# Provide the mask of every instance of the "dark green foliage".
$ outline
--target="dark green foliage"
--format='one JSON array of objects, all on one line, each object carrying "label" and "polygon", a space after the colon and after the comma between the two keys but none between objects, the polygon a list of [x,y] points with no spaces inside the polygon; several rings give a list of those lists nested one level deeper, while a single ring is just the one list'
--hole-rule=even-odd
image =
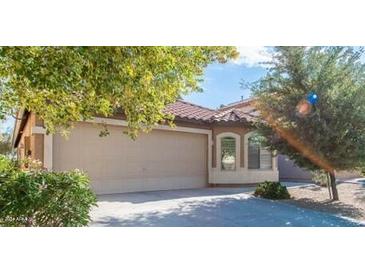
[{"label": "dark green foliage", "polygon": [[[365,164],[365,66],[360,59],[363,52],[350,47],[277,47],[271,68],[265,76],[253,85],[253,90],[258,99],[258,106],[262,112],[269,113],[278,124],[302,142],[316,152],[317,156],[325,160],[336,170],[346,170],[360,167]],[[317,170],[323,168],[312,162],[280,136],[276,130],[266,124],[258,125],[260,133],[267,137],[268,143],[272,150],[277,150],[281,153],[287,155],[300,166],[312,170]],[[311,91],[315,91],[319,99],[313,112],[306,117],[299,117],[296,112],[296,106]]]},{"label": "dark green foliage", "polygon": [[87,176],[78,170],[60,173],[43,171],[17,171],[15,176],[3,181],[0,185],[0,226],[83,226],[87,225],[90,219],[89,212],[92,206],[96,204],[96,198],[89,185],[89,180]]},{"label": "dark green foliage", "polygon": [[290,199],[290,195],[288,191],[287,190],[286,186],[282,186],[279,182],[266,181],[264,182],[259,184],[256,188],[255,193],[254,191],[254,196],[261,197],[263,198],[276,200],[279,199]]},{"label": "dark green foliage", "polygon": [[[299,166],[312,171],[319,170],[324,170],[330,174],[333,200],[338,200],[338,196],[334,177],[335,171],[360,169],[365,167],[365,65],[361,60],[364,50],[351,47],[276,47],[274,56],[268,73],[257,82],[253,84],[253,93],[256,97],[256,106],[264,118],[257,123],[258,132],[266,137],[266,145],[272,150],[286,155]],[[299,115],[296,106],[311,92],[315,92],[318,96],[318,102],[307,115]]]},{"label": "dark green foliage", "polygon": [[15,176],[18,169],[16,161],[14,161],[5,156],[0,154],[0,185],[7,180],[8,180],[14,177]]}]

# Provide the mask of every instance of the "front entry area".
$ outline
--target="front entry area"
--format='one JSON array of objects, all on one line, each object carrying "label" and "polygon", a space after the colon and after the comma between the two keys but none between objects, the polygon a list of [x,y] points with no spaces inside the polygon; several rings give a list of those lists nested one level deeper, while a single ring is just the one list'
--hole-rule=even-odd
[{"label": "front entry area", "polygon": [[278,181],[279,175],[278,177],[277,161],[276,157],[256,140],[259,136],[253,131],[247,131],[242,128],[237,128],[233,130],[228,128],[216,128],[215,131],[218,134],[213,134],[215,146],[214,145],[215,165],[212,171],[212,183],[219,185],[234,185],[260,183],[267,180],[272,181]]}]

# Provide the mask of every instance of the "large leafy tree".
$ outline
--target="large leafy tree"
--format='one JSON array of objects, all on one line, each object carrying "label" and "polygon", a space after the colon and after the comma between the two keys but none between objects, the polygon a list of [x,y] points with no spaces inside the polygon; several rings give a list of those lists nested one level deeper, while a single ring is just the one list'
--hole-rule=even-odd
[{"label": "large leafy tree", "polygon": [[[262,134],[266,136],[267,143],[271,148],[289,156],[297,165],[312,170],[322,169],[328,172],[330,179],[333,199],[337,201],[338,197],[335,181],[335,171],[342,170],[351,170],[364,166],[365,160],[365,67],[361,61],[362,50],[346,47],[278,47],[274,49],[273,60],[270,65],[267,75],[253,85],[254,93],[257,97],[257,106],[261,113],[265,122],[258,125]],[[312,90],[318,95],[318,101],[307,115],[300,115],[297,106]]]},{"label": "large leafy tree", "polygon": [[183,94],[200,90],[199,84],[202,79],[204,68],[209,64],[216,61],[225,62],[231,58],[235,58],[238,54],[234,47],[220,47],[213,47],[0,47],[0,119],[6,115],[14,115],[18,109],[26,109],[35,113],[43,119],[48,130],[53,133],[56,129],[68,129],[74,121],[89,119],[96,115],[110,116],[119,110],[123,111],[128,122],[130,136],[135,137],[140,129],[149,130],[153,125],[173,118],[163,113],[163,108]]}]

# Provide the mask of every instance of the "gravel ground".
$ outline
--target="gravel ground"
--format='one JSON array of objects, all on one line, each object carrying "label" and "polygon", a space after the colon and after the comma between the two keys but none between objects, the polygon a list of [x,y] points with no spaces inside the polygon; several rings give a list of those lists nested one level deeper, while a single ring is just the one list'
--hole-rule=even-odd
[{"label": "gravel ground", "polygon": [[329,193],[327,188],[314,185],[288,189],[293,199],[286,201],[285,202],[305,208],[315,209],[315,210],[332,213],[338,215],[362,221],[365,221],[365,185],[357,183],[342,183],[337,186],[340,200],[335,202],[329,200]]}]

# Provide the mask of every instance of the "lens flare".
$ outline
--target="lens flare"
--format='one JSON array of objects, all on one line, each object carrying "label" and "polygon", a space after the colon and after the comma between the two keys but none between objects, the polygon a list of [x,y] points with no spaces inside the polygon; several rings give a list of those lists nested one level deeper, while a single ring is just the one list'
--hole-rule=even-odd
[{"label": "lens flare", "polygon": [[297,104],[296,108],[296,112],[297,116],[301,117],[301,118],[309,116],[313,111],[313,109],[318,101],[318,96],[314,91],[310,91],[312,92],[309,92],[305,99],[303,99]]},{"label": "lens flare", "polygon": [[296,109],[296,111],[298,116],[303,117],[308,116],[312,111],[312,104],[310,104],[307,100],[303,99],[297,104]]},{"label": "lens flare", "polygon": [[311,91],[307,96],[307,100],[310,104],[315,105],[317,103],[318,99],[318,95],[313,91]]},{"label": "lens flare", "polygon": [[[281,124],[281,119],[276,119],[273,115],[273,110],[267,109],[261,105],[255,103],[256,109],[260,112],[263,119],[276,133],[281,138],[287,141],[289,145],[296,149],[305,158],[306,158],[314,164],[323,169],[333,174],[334,172],[334,167],[324,157],[320,155],[309,145],[302,141],[300,137],[293,131],[289,129],[285,126]],[[305,99],[303,99],[298,103],[297,108],[298,113],[304,113],[302,114],[310,113],[313,105]],[[315,97],[315,103],[318,99],[317,95]]]}]

